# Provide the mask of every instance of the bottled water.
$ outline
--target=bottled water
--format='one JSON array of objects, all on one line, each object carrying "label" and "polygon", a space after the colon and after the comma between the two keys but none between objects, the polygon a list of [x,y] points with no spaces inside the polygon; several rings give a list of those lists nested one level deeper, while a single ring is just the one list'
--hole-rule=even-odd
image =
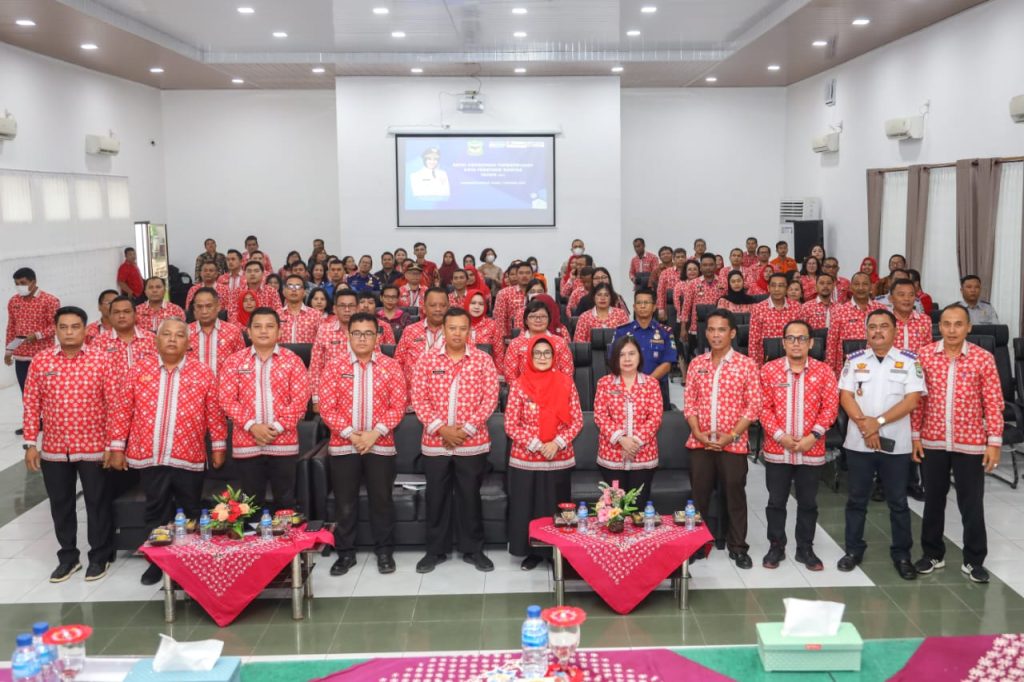
[{"label": "bottled water", "polygon": [[201,542],[209,542],[212,537],[212,533],[211,520],[207,509],[203,509],[201,515],[199,523],[200,533]]},{"label": "bottled water", "polygon": [[273,538],[272,525],[273,522],[269,510],[264,509],[260,522],[260,534],[262,539],[268,540]]},{"label": "bottled water", "polygon": [[187,535],[186,526],[187,520],[182,508],[178,508],[174,520],[174,533],[175,541],[183,541]]},{"label": "bottled water", "polygon": [[580,501],[577,513],[577,524],[578,532],[585,534],[589,532],[589,526],[588,528],[589,518],[588,508],[585,501]]},{"label": "bottled water", "polygon": [[15,682],[42,682],[40,674],[40,667],[32,645],[33,641],[32,634],[25,633],[17,635],[16,646],[11,659],[11,679]]},{"label": "bottled water", "polygon": [[48,622],[37,622],[33,626],[32,644],[40,670],[40,678],[41,682],[59,682],[60,677],[56,669],[56,647],[45,644],[42,640],[43,636],[49,628]]},{"label": "bottled water", "polygon": [[644,513],[644,532],[649,533],[654,531],[656,527],[656,512],[652,501],[648,500]]},{"label": "bottled water", "polygon": [[546,675],[548,667],[548,631],[547,624],[540,618],[541,608],[536,605],[532,605],[527,608],[527,617],[522,626],[522,651],[521,668],[523,676],[527,678],[539,678]]},{"label": "bottled water", "polygon": [[685,517],[685,528],[688,530],[694,530],[696,523],[696,511],[692,500],[688,500],[687,504],[684,511]]}]

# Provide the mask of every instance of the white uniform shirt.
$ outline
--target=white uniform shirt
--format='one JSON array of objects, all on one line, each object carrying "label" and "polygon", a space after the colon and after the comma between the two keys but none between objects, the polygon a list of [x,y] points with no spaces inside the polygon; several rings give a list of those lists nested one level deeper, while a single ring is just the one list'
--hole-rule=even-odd
[{"label": "white uniform shirt", "polygon": [[[893,347],[881,362],[870,348],[849,355],[844,365],[839,381],[839,389],[852,392],[864,415],[872,417],[880,416],[904,399],[907,394],[917,392],[923,395],[926,391],[922,368],[914,353]],[[879,433],[881,437],[893,439],[895,443],[893,454],[911,453],[911,419],[908,413],[903,418],[889,422],[882,426]],[[851,420],[844,444],[846,449],[862,452],[872,452],[865,443],[857,424]]]}]

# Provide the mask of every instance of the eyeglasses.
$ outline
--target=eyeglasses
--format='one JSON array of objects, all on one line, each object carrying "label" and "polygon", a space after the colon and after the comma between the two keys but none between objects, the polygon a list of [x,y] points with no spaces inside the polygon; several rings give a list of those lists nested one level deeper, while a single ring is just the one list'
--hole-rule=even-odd
[{"label": "eyeglasses", "polygon": [[293,284],[289,284],[285,285],[287,289],[294,290],[300,290],[305,288],[302,284],[297,284],[291,283]]},{"label": "eyeglasses", "polygon": [[535,359],[551,359],[553,356],[553,351],[547,350],[543,350],[539,351],[533,351],[531,356]]},{"label": "eyeglasses", "polygon": [[357,304],[350,304],[336,303],[336,307],[342,310],[353,310],[357,308]]},{"label": "eyeglasses", "polygon": [[784,337],[784,342],[791,344],[798,344],[802,345],[808,343],[810,339],[810,337],[806,335],[788,335]]},{"label": "eyeglasses", "polygon": [[349,336],[356,340],[368,340],[372,339],[377,336],[377,332],[371,331],[350,331]]},{"label": "eyeglasses", "polygon": [[536,313],[527,316],[527,320],[534,321],[545,321],[545,322],[549,319],[547,314],[541,313]]}]

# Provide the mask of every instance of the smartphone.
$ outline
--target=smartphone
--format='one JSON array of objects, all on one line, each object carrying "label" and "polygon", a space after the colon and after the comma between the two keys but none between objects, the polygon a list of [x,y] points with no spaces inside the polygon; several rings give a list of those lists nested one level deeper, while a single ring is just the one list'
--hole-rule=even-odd
[{"label": "smartphone", "polygon": [[309,521],[305,529],[308,532],[315,532],[321,530],[325,523],[321,520],[313,520]]},{"label": "smartphone", "polygon": [[895,448],[895,440],[890,438],[879,437],[880,449],[885,452],[892,453]]}]

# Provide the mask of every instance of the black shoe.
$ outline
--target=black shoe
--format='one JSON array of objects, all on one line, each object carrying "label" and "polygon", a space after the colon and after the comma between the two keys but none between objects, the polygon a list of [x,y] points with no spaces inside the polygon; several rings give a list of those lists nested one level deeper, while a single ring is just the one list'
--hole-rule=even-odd
[{"label": "black shoe", "polygon": [[542,557],[535,555],[529,555],[522,560],[520,568],[524,571],[530,571],[536,568],[542,562]]},{"label": "black shoe", "polygon": [[396,565],[392,554],[381,554],[377,556],[377,565],[379,573],[386,574],[394,573],[396,570]]},{"label": "black shoe", "polygon": [[767,569],[777,569],[781,561],[785,560],[785,549],[784,545],[772,544],[768,552],[764,557],[762,563],[763,567]]},{"label": "black shoe", "polygon": [[917,501],[923,502],[925,499],[925,495],[923,487],[920,485],[913,485],[907,487],[907,495]]},{"label": "black shoe", "polygon": [[924,556],[914,564],[915,570],[920,574],[924,575],[932,573],[934,570],[944,568],[945,564],[944,560],[931,558]]},{"label": "black shoe", "polygon": [[700,547],[695,553],[690,556],[688,560],[688,564],[692,565],[697,561],[705,559],[707,555],[704,548]]},{"label": "black shoe", "polygon": [[967,575],[972,582],[985,584],[989,582],[990,577],[988,571],[981,566],[974,566],[966,563],[962,565],[962,572]]},{"label": "black shoe", "polygon": [[87,568],[84,579],[87,582],[97,581],[103,578],[107,573],[109,562],[101,562],[99,563],[90,563]]},{"label": "black shoe", "polygon": [[445,562],[448,558],[446,554],[427,554],[416,564],[416,572],[423,574],[432,572],[438,564]]},{"label": "black shoe", "polygon": [[882,486],[877,482],[871,496],[872,501],[878,502],[882,502],[886,500],[884,491]]},{"label": "black shoe", "polygon": [[838,560],[837,565],[838,570],[845,572],[849,572],[855,569],[862,561],[862,557],[858,557],[850,554],[846,554]]},{"label": "black shoe", "polygon": [[24,433],[23,429],[22,428],[18,428],[14,433],[18,436],[22,436]]},{"label": "black shoe", "polygon": [[915,580],[918,574],[914,566],[910,561],[905,559],[893,562],[896,570],[900,577],[905,580]]},{"label": "black shoe", "polygon": [[159,583],[163,577],[163,571],[155,564],[150,564],[141,577],[141,584],[149,586]]},{"label": "black shoe", "polygon": [[49,581],[51,583],[60,583],[69,579],[71,575],[81,569],[81,564],[76,561],[74,562],[61,562],[58,566],[51,574]]},{"label": "black shoe", "polygon": [[744,569],[751,569],[753,564],[752,560],[747,552],[739,552],[729,551],[729,559],[735,562],[737,568]]},{"label": "black shoe", "polygon": [[354,553],[345,553],[338,558],[332,565],[330,569],[330,575],[335,576],[341,576],[346,574],[349,570],[357,565],[357,560]]},{"label": "black shoe", "polygon": [[803,564],[807,569],[815,572],[824,570],[823,563],[819,557],[817,557],[813,550],[808,548],[809,549],[798,549],[795,555],[795,560],[799,563]]},{"label": "black shoe", "polygon": [[463,554],[463,561],[465,562],[474,565],[477,570],[484,572],[489,572],[494,570],[494,563],[481,551],[470,554]]}]

